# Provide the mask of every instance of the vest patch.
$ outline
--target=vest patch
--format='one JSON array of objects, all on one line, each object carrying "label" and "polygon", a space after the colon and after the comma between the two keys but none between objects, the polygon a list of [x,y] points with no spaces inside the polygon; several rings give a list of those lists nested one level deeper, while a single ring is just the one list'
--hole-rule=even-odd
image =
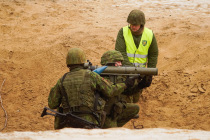
[{"label": "vest patch", "polygon": [[143,46],[146,46],[147,44],[147,40],[143,40],[142,43]]}]

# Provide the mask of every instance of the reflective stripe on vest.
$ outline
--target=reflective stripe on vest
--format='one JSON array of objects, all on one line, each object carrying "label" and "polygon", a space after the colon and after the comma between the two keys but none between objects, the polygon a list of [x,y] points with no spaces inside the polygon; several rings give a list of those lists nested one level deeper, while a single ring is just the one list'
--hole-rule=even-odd
[{"label": "reflective stripe on vest", "polygon": [[123,34],[125,41],[126,46],[126,50],[129,61],[135,65],[136,66],[142,67],[146,67],[147,59],[148,55],[148,51],[152,41],[153,35],[152,30],[149,29],[145,27],[140,41],[138,49],[137,48],[134,42],[133,37],[131,31],[128,26],[124,26],[126,27],[123,27]]}]

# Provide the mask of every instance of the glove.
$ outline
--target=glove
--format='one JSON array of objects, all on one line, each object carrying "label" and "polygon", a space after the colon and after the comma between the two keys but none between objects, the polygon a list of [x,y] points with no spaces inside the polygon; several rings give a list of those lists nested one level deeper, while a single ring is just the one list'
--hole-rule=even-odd
[{"label": "glove", "polygon": [[145,88],[150,86],[152,82],[152,76],[144,76],[144,78],[139,82],[138,87],[141,89]]},{"label": "glove", "polygon": [[127,77],[125,81],[126,86],[129,87],[133,87],[135,82],[135,79],[137,78],[133,77]]}]

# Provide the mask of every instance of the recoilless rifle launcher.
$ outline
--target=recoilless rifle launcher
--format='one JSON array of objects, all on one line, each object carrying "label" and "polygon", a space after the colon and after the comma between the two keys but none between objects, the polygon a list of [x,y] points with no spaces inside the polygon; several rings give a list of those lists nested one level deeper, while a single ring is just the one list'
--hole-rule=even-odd
[{"label": "recoilless rifle launcher", "polygon": [[158,75],[158,69],[156,68],[147,68],[127,66],[108,66],[113,63],[109,63],[105,66],[92,66],[92,63],[88,61],[88,62],[84,64],[84,68],[90,69],[90,70],[95,72],[102,76],[109,76],[111,81],[114,83],[116,83],[116,80],[117,76],[126,76],[133,77],[133,79],[135,79],[134,77],[141,79],[142,78],[145,76],[149,76]]}]

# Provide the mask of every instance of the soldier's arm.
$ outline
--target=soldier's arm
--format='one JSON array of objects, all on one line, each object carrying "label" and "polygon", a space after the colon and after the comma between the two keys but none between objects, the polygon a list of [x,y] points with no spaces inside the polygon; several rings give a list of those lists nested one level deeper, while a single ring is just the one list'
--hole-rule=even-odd
[{"label": "soldier's arm", "polygon": [[115,45],[115,50],[119,51],[119,53],[120,51],[122,55],[124,59],[125,60],[121,63],[124,65],[134,66],[132,65],[134,64],[130,63],[130,61],[128,59],[126,50],[126,46],[123,34],[123,28],[121,28],[118,33]]},{"label": "soldier's arm", "polygon": [[61,98],[60,83],[61,85],[60,81],[59,79],[55,86],[51,89],[48,99],[48,105],[51,109],[55,109],[60,106],[61,102]]},{"label": "soldier's arm", "polygon": [[[138,84],[139,80],[138,79],[134,79],[135,81],[133,86],[131,87],[126,88],[124,92],[122,93],[128,95],[132,95],[139,91]],[[122,79],[125,81],[126,79],[127,78]]]},{"label": "soldier's arm", "polygon": [[142,93],[142,89],[139,88],[138,84],[139,82],[137,78],[135,81],[135,83],[133,87],[131,87],[127,88],[123,93],[123,94],[134,97],[131,99],[133,99],[133,103],[137,103],[139,100],[139,98]]},{"label": "soldier's arm", "polygon": [[[128,89],[129,88],[123,89],[122,90],[122,86],[117,85],[115,88],[114,86],[115,90],[114,88],[115,92],[114,94],[118,96],[119,95],[123,93],[124,91]],[[114,85],[113,81],[112,83],[110,79],[111,78],[106,77],[102,77],[110,83],[112,84],[110,85]],[[124,83],[124,81],[119,81],[121,82],[116,82],[121,85],[120,83]]]},{"label": "soldier's arm", "polygon": [[100,93],[101,93],[106,97],[110,97],[120,94],[118,93],[122,93],[126,87],[125,83],[121,83],[113,85],[111,82],[109,82],[105,79],[96,73],[94,72],[89,73],[91,74],[91,82],[92,88],[98,91],[100,91]]},{"label": "soldier's arm", "polygon": [[156,68],[158,57],[158,47],[156,39],[154,34],[153,33],[153,38],[152,42],[148,51],[148,62],[147,67],[150,68]]}]

